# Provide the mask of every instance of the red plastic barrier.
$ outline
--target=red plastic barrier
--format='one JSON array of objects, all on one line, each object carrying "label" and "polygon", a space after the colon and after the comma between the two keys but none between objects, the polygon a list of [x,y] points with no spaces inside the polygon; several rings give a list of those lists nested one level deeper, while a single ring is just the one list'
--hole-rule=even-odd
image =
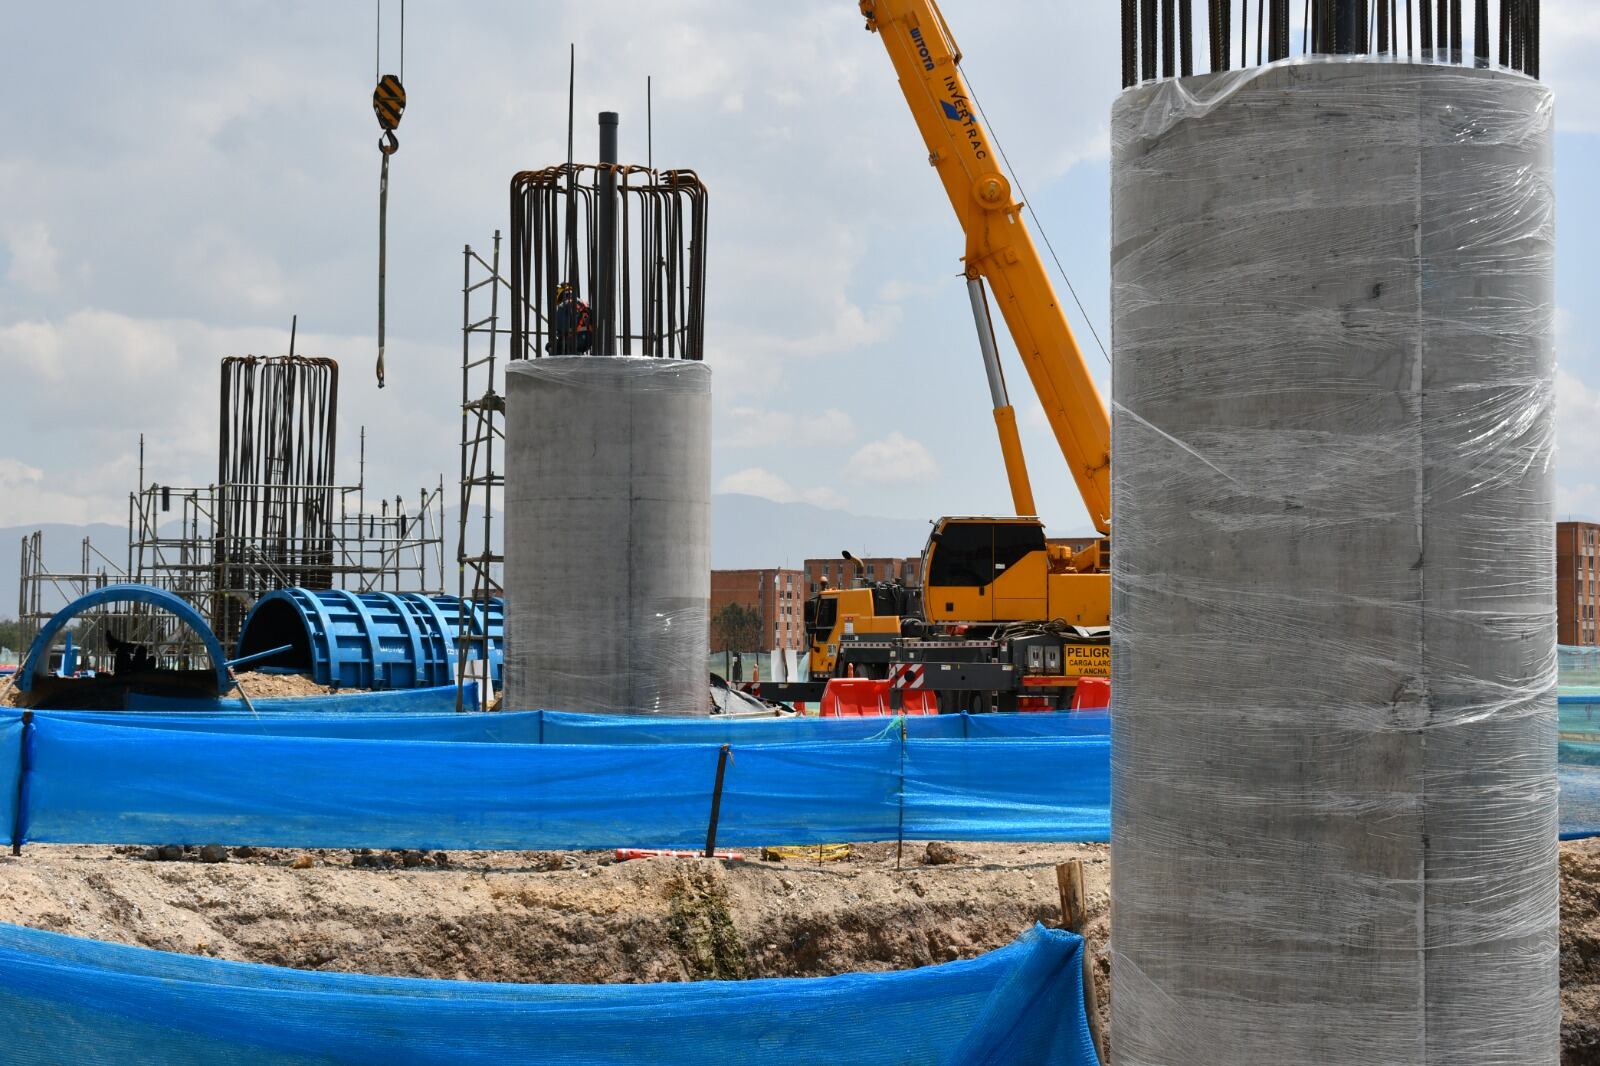
[{"label": "red plastic barrier", "polygon": [[1109,679],[1085,677],[1079,680],[1075,690],[1071,706],[1072,711],[1103,709],[1109,707],[1111,698],[1111,685]]},{"label": "red plastic barrier", "polygon": [[[922,689],[907,689],[892,690],[890,680],[847,678],[831,678],[827,683],[822,700],[820,717],[856,717],[906,715],[935,715],[939,713],[937,693]],[[900,710],[894,710],[891,691],[898,691],[900,696]]]},{"label": "red plastic barrier", "polygon": [[889,681],[860,678],[831,678],[826,684],[820,710],[820,717],[852,717],[881,716],[889,714]]}]

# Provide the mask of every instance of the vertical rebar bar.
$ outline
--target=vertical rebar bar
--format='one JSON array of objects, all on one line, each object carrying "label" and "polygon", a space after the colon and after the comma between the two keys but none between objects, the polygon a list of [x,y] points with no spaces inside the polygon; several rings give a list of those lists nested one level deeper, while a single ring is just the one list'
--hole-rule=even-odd
[{"label": "vertical rebar bar", "polygon": [[1193,60],[1194,56],[1192,18],[1192,0],[1179,0],[1179,39],[1180,75],[1186,77],[1193,75]]},{"label": "vertical rebar bar", "polygon": [[1138,40],[1137,5],[1136,0],[1121,0],[1122,87],[1127,89],[1138,82],[1137,60]]},{"label": "vertical rebar bar", "polygon": [[1157,28],[1157,0],[1140,0],[1140,16],[1141,80],[1149,81],[1160,77],[1157,66],[1157,45],[1158,41]]},{"label": "vertical rebar bar", "polygon": [[1161,21],[1161,44],[1163,77],[1170,78],[1176,76],[1177,71],[1176,52],[1176,37],[1175,28],[1176,0],[1162,0]]},{"label": "vertical rebar bar", "polygon": [[1537,80],[1541,74],[1541,0],[1529,0],[1529,55],[1530,61],[1525,72]]},{"label": "vertical rebar bar", "polygon": [[1232,66],[1230,41],[1232,17],[1232,0],[1218,0],[1218,14],[1217,33],[1214,39],[1219,62],[1219,69],[1223,71],[1230,70]]},{"label": "vertical rebar bar", "polygon": [[599,118],[599,158],[600,166],[597,194],[597,215],[595,289],[591,306],[594,355],[616,355],[617,297],[617,210],[618,114],[614,112],[601,112]]}]

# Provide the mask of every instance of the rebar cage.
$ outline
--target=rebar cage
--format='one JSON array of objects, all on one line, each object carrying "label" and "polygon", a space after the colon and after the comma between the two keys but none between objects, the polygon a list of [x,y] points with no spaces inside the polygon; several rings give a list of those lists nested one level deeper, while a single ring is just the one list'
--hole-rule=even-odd
[{"label": "rebar cage", "polygon": [[[606,164],[564,164],[516,174],[510,182],[511,359],[534,358],[561,352],[554,321],[558,286],[567,282],[587,305],[594,338],[590,353],[701,360],[703,356],[707,190],[693,171]],[[616,215],[614,226],[606,219],[608,198]]]}]

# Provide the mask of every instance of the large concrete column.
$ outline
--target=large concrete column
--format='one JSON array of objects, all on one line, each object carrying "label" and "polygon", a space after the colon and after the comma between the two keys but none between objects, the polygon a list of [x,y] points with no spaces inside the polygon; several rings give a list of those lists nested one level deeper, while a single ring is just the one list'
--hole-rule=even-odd
[{"label": "large concrete column", "polygon": [[1314,61],[1135,87],[1114,110],[1113,993],[1117,1066],[1278,1066],[1327,1063],[1555,1066],[1559,1040],[1553,586],[1551,94],[1519,74],[1395,63]]},{"label": "large concrete column", "polygon": [[514,361],[507,370],[506,586],[505,681],[507,707],[599,713],[695,715],[709,713],[708,657],[711,371],[703,362],[649,358],[570,356]]}]

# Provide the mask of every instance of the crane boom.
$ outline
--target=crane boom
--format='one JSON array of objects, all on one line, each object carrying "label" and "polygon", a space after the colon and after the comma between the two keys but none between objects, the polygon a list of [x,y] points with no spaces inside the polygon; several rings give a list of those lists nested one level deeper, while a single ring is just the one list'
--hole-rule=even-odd
[{"label": "crane boom", "polygon": [[[990,286],[1093,524],[1102,535],[1110,532],[1110,429],[1108,412],[1059,303],[1047,271],[998,162],[992,140],[974,112],[971,96],[959,69],[961,55],[934,0],[860,0],[868,29],[879,34],[896,70],[902,90],[966,236],[965,273],[969,279],[982,278]],[[1007,429],[997,406],[1004,449]]]}]

